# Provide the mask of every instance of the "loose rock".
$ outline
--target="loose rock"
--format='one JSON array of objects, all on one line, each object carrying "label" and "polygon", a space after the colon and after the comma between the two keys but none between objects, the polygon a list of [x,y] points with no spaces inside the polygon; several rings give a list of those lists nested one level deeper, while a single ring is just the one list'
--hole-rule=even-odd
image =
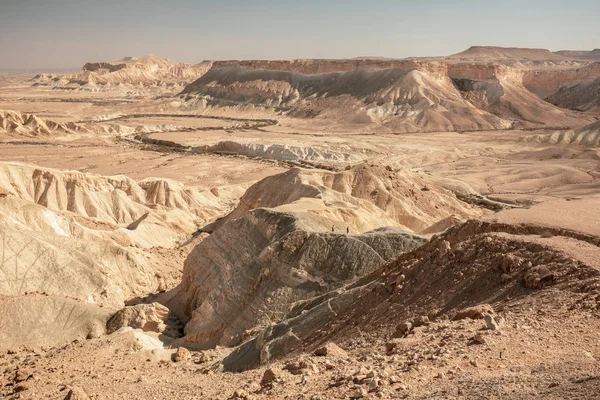
[{"label": "loose rock", "polygon": [[89,396],[87,394],[82,388],[78,387],[72,387],[69,391],[64,399],[65,400],[90,400]]},{"label": "loose rock", "polygon": [[407,321],[398,325],[397,324],[396,330],[394,336],[395,337],[397,338],[404,337],[411,331],[413,327],[412,323]]},{"label": "loose rock", "polygon": [[486,342],[485,340],[481,334],[476,334],[472,339],[472,341],[476,344],[485,344]]},{"label": "loose rock", "polygon": [[429,323],[430,322],[428,317],[426,316],[420,316],[413,319],[412,323],[414,327],[419,327],[424,325],[428,325]]},{"label": "loose rock", "polygon": [[15,372],[14,380],[15,383],[19,383],[27,380],[32,377],[32,374],[26,370],[20,369]]},{"label": "loose rock", "polygon": [[194,362],[197,364],[201,364],[209,361],[209,357],[205,352],[201,351],[199,351],[194,357]]},{"label": "loose rock", "polygon": [[466,318],[475,319],[483,319],[487,315],[493,315],[494,311],[492,307],[488,304],[482,304],[464,309],[457,312],[453,319],[454,321],[461,320]]},{"label": "loose rock", "polygon": [[182,362],[187,361],[191,359],[191,353],[186,348],[180,347],[179,347],[176,352],[177,353],[174,353],[172,358],[174,362]]},{"label": "loose rock", "polygon": [[315,356],[330,356],[347,357],[347,355],[346,351],[342,349],[334,343],[330,342],[323,346],[317,349],[314,353]]},{"label": "loose rock", "polygon": [[486,324],[487,329],[497,331],[495,330],[499,330],[499,324],[494,317],[495,316],[490,315],[486,315],[484,319]]},{"label": "loose rock", "polygon": [[260,383],[263,387],[272,385],[274,381],[276,381],[279,377],[279,375],[274,369],[270,368],[266,370],[265,371],[262,378],[262,379]]}]

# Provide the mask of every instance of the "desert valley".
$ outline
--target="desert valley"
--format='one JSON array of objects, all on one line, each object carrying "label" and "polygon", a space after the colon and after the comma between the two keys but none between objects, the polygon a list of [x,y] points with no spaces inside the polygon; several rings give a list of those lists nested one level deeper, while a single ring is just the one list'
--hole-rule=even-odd
[{"label": "desert valley", "polygon": [[378,58],[175,62],[153,55],[111,61],[91,60],[78,72],[29,74],[0,73],[0,396],[15,399],[274,399],[401,398],[528,399],[598,398],[600,391],[600,50],[573,51],[475,46],[452,56],[400,59]]}]

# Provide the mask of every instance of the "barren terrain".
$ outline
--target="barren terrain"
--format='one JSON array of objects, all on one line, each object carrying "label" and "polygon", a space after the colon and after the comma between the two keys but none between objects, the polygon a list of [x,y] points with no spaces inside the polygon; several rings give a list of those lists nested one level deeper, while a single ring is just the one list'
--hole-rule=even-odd
[{"label": "barren terrain", "polygon": [[600,67],[596,50],[588,52],[486,47],[474,47],[452,56],[427,59],[395,59],[207,61],[196,65],[173,62],[156,56],[128,57],[116,62],[89,62],[78,73],[0,76],[0,396],[13,399],[380,398],[597,398],[600,388]]}]

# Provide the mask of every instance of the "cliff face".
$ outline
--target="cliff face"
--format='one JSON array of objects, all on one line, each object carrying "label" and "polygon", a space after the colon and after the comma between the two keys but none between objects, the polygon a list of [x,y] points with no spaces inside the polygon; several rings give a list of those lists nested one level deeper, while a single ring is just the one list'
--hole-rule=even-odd
[{"label": "cliff face", "polygon": [[239,61],[235,60],[223,61],[216,61],[213,65],[216,69],[231,67],[254,70],[277,71],[292,72],[307,75],[313,75],[337,72],[348,72],[389,69],[412,70],[422,71],[438,77],[446,76],[446,64],[442,62],[395,59],[333,59],[329,60],[325,59],[299,59],[297,60],[249,60]]},{"label": "cliff face", "polygon": [[592,120],[546,102],[539,97],[557,90],[562,84],[586,79],[600,73],[596,65],[580,67],[567,60],[559,63],[546,62],[502,61],[477,60],[468,62],[460,58],[443,60],[388,60],[370,59],[348,60],[234,61],[216,62],[208,72],[183,90],[182,95],[190,102],[198,102],[203,107],[253,107],[278,112],[296,118],[321,118],[340,123],[375,124],[399,132],[508,129],[512,127],[577,126]]},{"label": "cliff face", "polygon": [[529,90],[542,98],[546,98],[554,94],[561,88],[593,79],[600,78],[600,62],[596,62],[591,64],[577,68],[563,69],[534,70],[526,71],[523,75],[523,85]]},{"label": "cliff face", "polygon": [[555,54],[565,57],[573,59],[583,60],[587,60],[600,61],[600,49],[595,49],[590,51],[580,51],[564,50],[555,52]]}]

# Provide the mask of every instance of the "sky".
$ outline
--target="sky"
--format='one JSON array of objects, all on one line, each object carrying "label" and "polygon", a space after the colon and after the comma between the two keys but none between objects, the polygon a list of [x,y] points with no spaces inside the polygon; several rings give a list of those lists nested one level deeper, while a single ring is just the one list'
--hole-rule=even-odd
[{"label": "sky", "polygon": [[399,58],[449,55],[475,45],[546,48],[551,50],[600,48],[600,0],[476,0],[379,0],[375,1],[353,0],[96,0],[0,0],[0,69],[35,68],[79,68],[87,61],[113,61],[128,56],[142,56],[150,53],[177,61],[197,63],[203,60],[248,59],[341,58],[364,56],[377,56]]}]

